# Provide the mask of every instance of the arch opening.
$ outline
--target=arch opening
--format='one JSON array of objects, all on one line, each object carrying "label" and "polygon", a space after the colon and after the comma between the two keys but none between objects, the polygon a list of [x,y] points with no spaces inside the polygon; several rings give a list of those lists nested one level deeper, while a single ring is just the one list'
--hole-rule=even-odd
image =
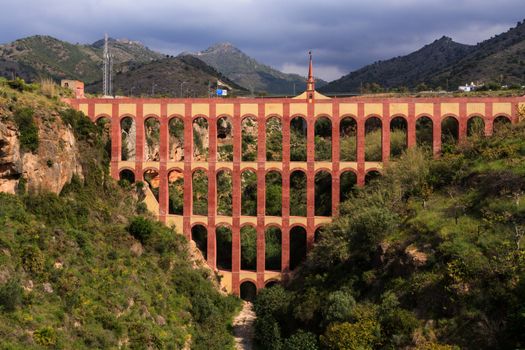
[{"label": "arch opening", "polygon": [[273,280],[269,280],[267,283],[266,281],[265,288],[272,288],[280,284],[279,281]]},{"label": "arch opening", "polygon": [[406,151],[408,144],[408,127],[407,120],[403,117],[399,116],[394,118],[390,121],[390,156],[394,159],[398,158]]},{"label": "arch opening", "polygon": [[173,161],[184,161],[184,122],[179,117],[175,117],[170,120],[168,125],[169,133],[169,159]]},{"label": "arch opening", "polygon": [[365,176],[365,185],[367,185],[374,181],[375,181],[380,178],[381,174],[379,171],[375,170],[370,170],[372,171],[368,171]]},{"label": "arch opening", "polygon": [[105,156],[108,161],[111,159],[112,146],[111,133],[111,122],[110,118],[106,117],[101,117],[96,120],[96,124],[98,129],[101,136],[104,147],[105,152]]},{"label": "arch opening", "polygon": [[340,203],[342,203],[348,199],[351,195],[357,191],[357,178],[356,174],[352,171],[343,171],[340,176]]},{"label": "arch opening", "polygon": [[233,125],[230,117],[222,117],[217,120],[217,161],[222,162],[229,162],[233,161]]},{"label": "arch opening", "polygon": [[136,154],[136,127],[134,119],[130,117],[125,117],[120,120],[121,134],[121,161],[134,161]]},{"label": "arch opening", "polygon": [[208,161],[209,141],[209,136],[208,121],[203,117],[198,117],[194,119],[192,124],[193,138],[193,161]]},{"label": "arch opening", "polygon": [[207,228],[202,225],[196,225],[192,227],[191,232],[191,238],[195,243],[197,247],[201,252],[205,260],[206,258],[207,260]]},{"label": "arch opening", "polygon": [[306,231],[303,227],[299,226],[295,226],[290,229],[290,269],[293,270],[298,266],[305,260],[307,252],[307,235]]},{"label": "arch opening", "polygon": [[256,228],[250,225],[246,225],[241,228],[240,232],[241,238],[241,270],[250,270],[255,271],[257,266],[257,233]]},{"label": "arch opening", "polygon": [[458,141],[459,135],[459,124],[457,119],[451,116],[450,116],[443,119],[441,123],[441,133],[442,151],[445,152],[449,151]]},{"label": "arch opening", "polygon": [[306,174],[300,170],[295,170],[290,175],[290,196],[289,200],[290,210],[290,216],[306,216],[307,212],[307,201]]},{"label": "arch opening", "polygon": [[134,172],[128,169],[124,169],[119,172],[119,181],[121,182],[125,182],[129,184],[133,184],[135,181],[135,176]]},{"label": "arch opening", "polygon": [[217,268],[224,270],[231,270],[232,266],[232,232],[230,228],[226,226],[218,226],[216,229],[216,238],[217,260]]},{"label": "arch opening", "polygon": [[290,122],[290,161],[307,161],[307,125],[306,120],[302,117],[297,117],[293,118]]},{"label": "arch opening", "polygon": [[318,171],[315,176],[315,216],[331,216],[332,212],[332,179],[331,174],[327,171]]},{"label": "arch opening", "polygon": [[158,171],[153,169],[149,169],[144,171],[144,178],[145,182],[148,184],[149,189],[152,193],[157,201],[158,204],[159,200],[159,197],[160,179]]},{"label": "arch opening", "polygon": [[254,116],[250,116],[243,119],[241,124],[242,134],[242,152],[241,161],[256,161],[257,157],[257,146],[258,124],[257,120]]},{"label": "arch opening", "polygon": [[340,125],[340,160],[348,162],[355,162],[357,159],[357,123],[355,119],[351,117],[346,117],[341,120]]},{"label": "arch opening", "polygon": [[316,120],[314,129],[315,133],[315,161],[332,161],[332,124],[330,119],[326,117],[321,117]]},{"label": "arch opening", "polygon": [[373,161],[377,162],[382,161],[382,124],[381,120],[377,117],[371,117],[366,120],[365,125],[365,161]]},{"label": "arch opening", "polygon": [[267,120],[266,126],[266,161],[282,161],[282,150],[283,146],[282,135],[282,125],[281,120],[277,117],[272,117]]},{"label": "arch opening", "polygon": [[240,284],[240,298],[246,301],[253,302],[255,299],[257,294],[257,290],[256,286],[253,282],[249,281],[246,281]]},{"label": "arch opening", "polygon": [[179,170],[173,170],[168,173],[168,179],[169,205],[169,214],[178,215],[183,215],[184,195],[184,179],[183,172]]},{"label": "arch opening", "polygon": [[228,216],[232,216],[232,194],[233,190],[232,181],[232,174],[230,170],[221,170],[216,174],[217,188],[217,215]]},{"label": "arch opening", "polygon": [[511,121],[508,117],[503,115],[499,115],[494,119],[493,124],[493,132],[496,133],[502,132],[511,126]]},{"label": "arch opening", "polygon": [[246,170],[241,173],[241,215],[250,216],[257,216],[257,175],[254,171],[250,170]]},{"label": "arch opening", "polygon": [[265,175],[266,195],[265,215],[272,216],[282,216],[282,177],[280,173],[276,171],[270,171]]},{"label": "arch opening", "polygon": [[145,161],[160,161],[160,123],[157,119],[153,117],[148,117],[144,122],[144,132],[145,136],[144,151],[144,157]]},{"label": "arch opening", "polygon": [[433,123],[432,119],[426,116],[421,116],[423,117],[418,118],[416,122],[416,143],[418,147],[425,149],[432,150],[433,146]]},{"label": "arch opening", "polygon": [[198,169],[194,172],[192,176],[193,207],[193,215],[208,215],[208,180],[207,173],[203,170]]},{"label": "arch opening", "polygon": [[467,122],[467,136],[470,137],[483,137],[485,134],[485,123],[482,117],[478,116],[474,116],[470,118],[469,118]]},{"label": "arch opening", "polygon": [[281,258],[282,254],[281,251],[282,247],[281,232],[280,228],[274,226],[270,226],[265,231],[265,270],[281,271]]}]

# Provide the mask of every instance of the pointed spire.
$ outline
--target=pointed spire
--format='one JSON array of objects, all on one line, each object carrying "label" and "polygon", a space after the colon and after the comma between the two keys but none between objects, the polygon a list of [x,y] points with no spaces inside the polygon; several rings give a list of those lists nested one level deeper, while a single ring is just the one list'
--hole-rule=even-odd
[{"label": "pointed spire", "polygon": [[313,72],[312,53],[310,49],[309,54],[309,68],[307,84],[307,91],[314,91],[315,89],[315,81],[313,76]]}]

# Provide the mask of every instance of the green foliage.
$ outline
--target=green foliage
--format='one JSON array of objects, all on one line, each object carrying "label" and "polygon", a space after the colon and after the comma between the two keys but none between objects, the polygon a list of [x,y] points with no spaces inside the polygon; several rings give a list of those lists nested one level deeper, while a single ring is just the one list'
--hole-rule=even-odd
[{"label": "green foliage", "polygon": [[146,218],[140,216],[134,218],[131,222],[127,228],[128,232],[134,237],[142,243],[147,242],[154,230],[154,223],[150,220]]},{"label": "green foliage", "polygon": [[7,83],[9,87],[16,90],[20,92],[31,92],[35,91],[37,85],[33,84],[28,84],[22,79],[18,77],[17,78],[13,80],[9,80]]},{"label": "green foliage", "polygon": [[274,350],[278,350],[282,349],[282,342],[279,323],[270,315],[264,315],[262,316],[258,316],[256,320],[254,325],[255,333],[254,340],[257,345],[262,349]]},{"label": "green foliage", "polygon": [[57,341],[57,337],[56,333],[54,329],[50,327],[44,327],[35,331],[33,335],[33,338],[36,344],[44,346],[50,346],[55,345]]},{"label": "green foliage", "polygon": [[300,330],[288,338],[284,341],[282,349],[285,350],[318,350],[317,337],[312,333]]},{"label": "green foliage", "polygon": [[336,322],[343,322],[348,321],[351,319],[356,302],[350,293],[343,291],[335,291],[328,295],[325,301],[325,305],[323,309],[323,317],[325,321],[329,323]]},{"label": "green foliage", "polygon": [[4,285],[0,285],[0,311],[11,312],[15,311],[22,303],[22,299],[23,291],[20,285],[20,281],[11,277]]},{"label": "green foliage", "polygon": [[34,112],[31,108],[27,107],[23,107],[15,111],[14,116],[13,116],[18,128],[20,134],[19,138],[21,150],[25,152],[30,152],[34,153],[38,150],[39,142],[38,128],[34,121]]},{"label": "green foliage", "polygon": [[60,112],[61,117],[63,121],[71,126],[75,134],[75,137],[80,140],[94,140],[98,134],[99,130],[96,124],[95,124],[86,116],[80,111],[75,110],[71,108],[69,108]]}]

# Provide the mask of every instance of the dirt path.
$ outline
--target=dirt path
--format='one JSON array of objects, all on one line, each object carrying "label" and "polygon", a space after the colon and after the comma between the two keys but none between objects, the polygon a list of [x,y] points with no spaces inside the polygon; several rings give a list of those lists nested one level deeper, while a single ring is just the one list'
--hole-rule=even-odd
[{"label": "dirt path", "polygon": [[234,318],[233,325],[233,329],[235,340],[237,350],[253,350],[254,323],[256,318],[252,303],[244,301],[243,303],[243,307],[239,314]]}]

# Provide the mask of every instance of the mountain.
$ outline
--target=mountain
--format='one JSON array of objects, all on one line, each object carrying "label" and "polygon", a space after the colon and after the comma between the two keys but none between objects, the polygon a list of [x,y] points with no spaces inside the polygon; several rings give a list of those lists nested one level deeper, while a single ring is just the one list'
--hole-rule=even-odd
[{"label": "mountain", "polygon": [[413,88],[422,83],[434,88],[439,87],[454,89],[458,86],[472,81],[483,83],[496,82],[500,84],[525,84],[525,23],[518,22],[517,26],[503,33],[475,45],[467,45],[456,43],[449,38],[443,37],[413,53],[384,61],[379,61],[355,71],[320,88],[324,92],[358,92],[362,84],[377,83],[386,88],[405,87]]},{"label": "mountain", "polygon": [[[66,78],[83,80],[88,83],[101,78],[102,57],[104,41],[100,40],[90,45],[73,44],[48,36],[37,35],[17,40],[0,46],[0,75],[10,78],[15,74],[27,80],[31,81],[41,77],[50,77],[56,80]],[[111,51],[114,57],[114,64],[117,69],[121,65],[128,62],[147,62],[165,57],[164,55],[150,50],[138,42],[123,40],[110,39],[109,43]]]},{"label": "mountain", "polygon": [[405,56],[401,56],[384,61],[379,61],[372,64],[368,65],[326,85],[318,90],[328,92],[359,92],[362,84],[371,83],[377,83],[384,87],[388,88],[405,86],[410,87],[414,87],[437,71],[442,70],[457,62],[468,54],[473,50],[473,46],[456,43],[450,38],[444,37],[429,44],[417,51]]},{"label": "mountain", "polygon": [[[246,94],[248,91],[229,79],[201,60],[191,55],[174,57],[168,57],[150,62],[144,63],[136,63],[130,64],[125,67],[114,76],[113,87],[115,94],[120,95],[153,95],[177,97],[181,96],[181,83],[185,82],[182,86],[182,95],[189,97],[203,97],[208,96],[210,84],[213,88],[219,80],[232,88],[233,94]],[[102,83],[100,80],[86,87],[87,92],[100,92]]]},{"label": "mountain", "polygon": [[[306,89],[306,78],[296,74],[286,74],[268,66],[260,63],[229,43],[218,43],[205,50],[192,54],[213,67],[236,83],[256,92],[265,92],[269,94],[279,94],[290,95],[294,93],[294,83],[296,94]],[[319,87],[326,83],[322,80],[317,80],[317,86]]]}]

